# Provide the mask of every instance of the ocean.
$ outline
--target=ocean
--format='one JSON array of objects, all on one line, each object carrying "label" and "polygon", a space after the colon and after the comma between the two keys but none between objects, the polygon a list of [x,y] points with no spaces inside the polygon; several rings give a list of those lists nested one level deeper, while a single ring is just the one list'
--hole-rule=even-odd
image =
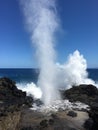
[{"label": "ocean", "polygon": [[[0,78],[3,77],[7,77],[13,80],[17,83],[29,83],[34,82],[36,84],[38,79],[39,71],[39,69],[31,69],[27,68],[29,69],[0,69]],[[93,79],[96,83],[98,80],[98,69],[87,69],[88,74],[89,78]]]},{"label": "ocean", "polygon": [[13,69],[9,68],[11,69],[0,69],[0,78],[3,77],[7,77],[13,80],[17,83],[28,83],[32,82],[36,83],[38,79],[39,71],[38,69],[28,69],[30,68],[26,69],[18,69],[20,68],[15,69],[11,68]]}]

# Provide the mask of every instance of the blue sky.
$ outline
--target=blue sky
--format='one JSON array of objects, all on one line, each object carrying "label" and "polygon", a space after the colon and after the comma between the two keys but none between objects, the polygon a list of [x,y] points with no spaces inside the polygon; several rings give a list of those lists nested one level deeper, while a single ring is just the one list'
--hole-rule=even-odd
[{"label": "blue sky", "polygon": [[[98,52],[98,0],[57,0],[57,6],[58,14],[59,16],[62,29],[59,31],[56,41],[57,39],[56,49],[58,57],[58,59],[57,59],[60,63],[64,63],[69,53],[73,53],[77,48],[79,50],[81,54],[83,54],[87,61],[88,65],[88,67],[98,67],[98,56],[97,58]],[[19,0],[0,0],[0,68],[29,68],[36,67],[35,49],[32,45],[30,40],[30,36],[25,27],[24,17],[22,13],[22,10],[19,4]]]}]

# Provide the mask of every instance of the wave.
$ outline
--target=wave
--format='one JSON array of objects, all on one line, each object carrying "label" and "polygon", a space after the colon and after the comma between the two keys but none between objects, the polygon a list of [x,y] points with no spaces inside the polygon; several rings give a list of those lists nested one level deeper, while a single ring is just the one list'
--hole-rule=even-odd
[{"label": "wave", "polygon": [[26,91],[27,95],[30,95],[37,99],[40,99],[42,96],[42,92],[40,88],[38,87],[37,86],[35,83],[31,82],[32,83],[18,83],[16,84],[19,90],[20,88],[22,91]]}]

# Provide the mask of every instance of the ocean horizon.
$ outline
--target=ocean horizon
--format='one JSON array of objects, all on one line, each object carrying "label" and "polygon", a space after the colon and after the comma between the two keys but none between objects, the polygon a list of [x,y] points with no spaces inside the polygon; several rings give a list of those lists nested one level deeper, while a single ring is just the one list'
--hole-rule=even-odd
[{"label": "ocean horizon", "polygon": [[[17,83],[29,83],[34,82],[36,84],[38,80],[39,73],[39,69],[37,68],[0,68],[0,78],[3,77],[7,77],[13,80]],[[96,83],[98,80],[98,68],[88,68],[87,70],[88,74],[88,78],[90,78],[94,80]]]}]

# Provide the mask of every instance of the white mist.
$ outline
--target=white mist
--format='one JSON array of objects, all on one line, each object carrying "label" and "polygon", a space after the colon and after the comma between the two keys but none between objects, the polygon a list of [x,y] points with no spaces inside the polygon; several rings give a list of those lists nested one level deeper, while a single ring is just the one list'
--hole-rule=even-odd
[{"label": "white mist", "polygon": [[73,85],[86,84],[92,84],[97,86],[98,87],[93,80],[88,78],[87,68],[87,64],[85,58],[80,54],[78,50],[77,50],[72,54],[69,55],[67,62],[66,61],[63,65],[59,64],[56,64],[56,53],[54,49],[55,43],[55,33],[58,28],[58,20],[56,12],[56,6],[55,0],[21,0],[24,9],[24,13],[26,17],[26,19],[28,26],[29,30],[31,34],[32,43],[35,44],[36,48],[37,57],[38,63],[40,69],[40,73],[38,81],[37,86],[36,85],[32,83],[27,85],[24,90],[31,94],[36,98],[41,98],[45,105],[49,105],[50,104],[54,101],[60,99],[59,91],[58,90],[62,88],[67,89],[73,86]]},{"label": "white mist", "polygon": [[54,36],[56,29],[57,31],[58,25],[56,13],[55,0],[28,0],[25,2],[26,1],[22,1],[26,18],[27,23],[29,26],[30,31],[31,33],[32,41],[33,45],[35,43],[36,48],[37,52],[37,57],[40,70],[40,73],[38,82],[37,86],[41,88],[42,92],[42,101],[43,101],[45,105],[51,104],[51,102],[60,98],[58,90],[57,90],[55,82],[57,81],[55,80],[56,74],[56,67],[55,62],[56,54],[54,49],[54,45],[55,39],[54,40],[55,34]]}]

